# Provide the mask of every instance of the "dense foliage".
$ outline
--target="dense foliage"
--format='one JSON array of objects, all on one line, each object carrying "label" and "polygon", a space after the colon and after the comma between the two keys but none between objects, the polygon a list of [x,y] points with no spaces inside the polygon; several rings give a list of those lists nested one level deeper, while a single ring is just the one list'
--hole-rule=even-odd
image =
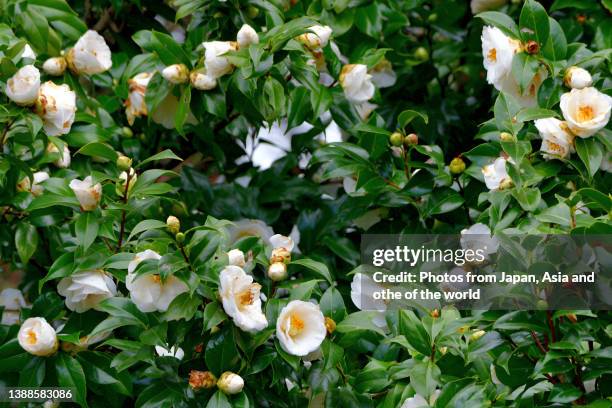
[{"label": "dense foliage", "polygon": [[[612,319],[608,311],[547,311],[545,301],[537,311],[458,311],[452,307],[430,310],[360,310],[362,293],[359,245],[361,234],[460,233],[463,229],[530,234],[611,234],[612,133],[608,125],[611,103],[612,3],[608,1],[392,0],[171,0],[164,2],[83,0],[0,0],[0,250],[2,323],[0,327],[0,386],[70,386],[80,406],[335,407],[459,407],[612,406]],[[603,293],[611,293],[610,282],[603,282]]]}]

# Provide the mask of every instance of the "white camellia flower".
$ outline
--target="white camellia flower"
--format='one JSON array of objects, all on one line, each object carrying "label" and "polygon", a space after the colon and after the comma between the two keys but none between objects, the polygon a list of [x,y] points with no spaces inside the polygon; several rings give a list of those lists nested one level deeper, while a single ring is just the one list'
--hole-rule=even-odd
[{"label": "white camellia flower", "polygon": [[435,390],[431,395],[428,402],[422,395],[416,394],[412,397],[406,399],[403,403],[400,408],[427,408],[435,406],[435,402],[441,393],[441,390]]},{"label": "white camellia flower", "polygon": [[7,325],[19,324],[20,310],[26,306],[25,300],[21,291],[13,288],[4,288],[0,294],[0,306],[4,307],[0,324]]},{"label": "white camellia flower", "polygon": [[501,91],[514,97],[515,99],[521,107],[537,107],[537,93],[540,86],[547,77],[548,75],[546,69],[542,68],[538,71],[537,71],[525,89],[521,91],[521,90],[513,75],[510,74],[502,78],[501,82],[495,85],[496,88]]},{"label": "white camellia flower", "polygon": [[92,211],[96,209],[102,197],[102,188],[100,183],[94,184],[91,176],[87,176],[84,180],[73,179],[70,183],[69,186],[73,191],[78,200],[83,211]]},{"label": "white camellia flower", "polygon": [[64,144],[63,148],[63,152],[60,156],[58,146],[50,142],[47,147],[47,152],[52,153],[58,153],[59,156],[58,159],[53,162],[54,165],[59,168],[68,168],[71,163],[71,158],[70,151],[67,144]]},{"label": "white camellia flower", "polygon": [[21,59],[26,58],[34,60],[37,58],[36,54],[29,44],[25,44],[25,45],[20,56]]},{"label": "white camellia flower", "polygon": [[588,71],[583,68],[575,66],[572,66],[566,70],[564,77],[564,82],[566,86],[576,89],[580,89],[592,86],[593,81],[591,75]]},{"label": "white camellia flower", "polygon": [[244,381],[242,377],[230,371],[225,371],[221,376],[217,382],[217,385],[220,390],[226,394],[232,395],[237,394],[241,392],[244,386]]},{"label": "white camellia flower", "polygon": [[43,318],[39,317],[31,317],[23,322],[17,336],[19,344],[26,352],[38,356],[48,356],[55,353],[58,348],[58,341],[56,333],[52,326]]},{"label": "white camellia flower", "polygon": [[487,256],[496,253],[499,247],[499,241],[496,237],[492,236],[490,228],[486,225],[481,223],[476,223],[470,227],[461,231],[461,235],[460,242],[461,246],[464,250],[471,249],[475,251],[480,250]]},{"label": "white camellia flower", "polygon": [[146,89],[151,78],[152,74],[144,72],[136,75],[132,78],[128,80],[128,85],[129,89],[128,98],[125,102],[127,120],[130,125],[133,125],[136,117],[145,116],[147,115],[147,109],[145,101],[145,95]]},{"label": "white camellia flower", "polygon": [[484,11],[499,9],[502,6],[506,4],[509,0],[471,0],[470,5],[471,12],[475,15]]},{"label": "white camellia flower", "polygon": [[196,70],[191,72],[190,77],[190,81],[193,87],[199,90],[210,90],[216,88],[217,82],[215,78],[207,74],[204,69],[199,69],[201,70]]},{"label": "white camellia flower", "polygon": [[50,136],[57,136],[69,133],[75,118],[76,106],[76,96],[67,84],[57,85],[50,81],[48,81],[41,85],[36,103],[36,113],[43,118],[43,126],[46,134]]},{"label": "white camellia flower", "polygon": [[260,296],[261,285],[253,282],[253,277],[249,275],[240,267],[233,265],[229,265],[222,270],[219,277],[220,282],[219,286],[219,290],[224,310],[233,320],[234,324],[242,330],[251,333],[260,331],[267,327],[268,323],[266,318],[262,311],[262,306]]},{"label": "white camellia flower", "polygon": [[233,225],[226,227],[229,237],[229,242],[233,243],[245,237],[256,236],[261,238],[264,243],[268,243],[270,239],[274,234],[274,231],[264,222],[260,220],[250,219],[241,219],[243,220],[233,221]]},{"label": "white camellia flower", "polygon": [[20,69],[11,77],[7,81],[5,89],[6,95],[14,102],[19,105],[25,106],[34,104],[38,98],[39,88],[40,90],[40,72],[34,65],[26,65]]},{"label": "white camellia flower", "polygon": [[164,79],[174,84],[179,84],[186,83],[189,79],[189,71],[186,65],[182,64],[174,64],[164,68],[162,71],[162,75]]},{"label": "white camellia flower", "polygon": [[543,157],[547,159],[556,158],[564,158],[570,155],[574,150],[573,144],[574,140],[574,135],[570,132],[566,123],[555,118],[546,118],[535,120],[534,123],[542,139],[541,151],[543,152]]},{"label": "white camellia flower", "polygon": [[375,91],[375,87],[372,81],[372,75],[367,73],[367,66],[362,64],[349,64],[343,66],[340,76],[340,83],[344,91],[345,96],[350,102],[357,103],[366,102],[374,96]]},{"label": "white camellia flower", "polygon": [[243,25],[240,29],[237,34],[237,42],[240,48],[247,47],[252,44],[259,44],[259,38],[256,31],[251,26],[247,24],[243,24]]},{"label": "white camellia flower", "polygon": [[44,72],[49,75],[56,76],[61,76],[65,71],[67,67],[67,63],[65,57],[53,57],[48,59],[44,62],[42,67]]},{"label": "white camellia flower", "polygon": [[240,267],[244,267],[246,263],[245,259],[245,255],[244,252],[238,249],[233,249],[226,253],[228,254],[227,255],[229,260],[229,265],[232,265]]},{"label": "white camellia flower", "polygon": [[487,82],[495,86],[500,91],[502,82],[506,76],[511,76],[512,62],[513,57],[520,49],[520,42],[505,35],[502,31],[495,27],[489,26],[484,26],[481,37],[483,57],[483,62],[484,66],[487,71]]},{"label": "white camellia flower", "polygon": [[581,89],[573,89],[569,92],[561,95],[560,102],[560,106],[563,116],[572,132],[577,136],[584,138],[591,136],[606,126],[609,120],[612,106],[612,97],[600,92],[596,89],[592,87],[588,87]]},{"label": "white camellia flower", "polygon": [[377,326],[381,328],[387,327],[385,316],[385,313],[387,309],[387,304],[384,300],[374,299],[374,293],[383,291],[385,289],[383,286],[376,282],[368,275],[360,273],[356,273],[352,278],[350,296],[353,303],[358,309],[366,311],[378,311],[377,315],[373,318],[372,322]]},{"label": "white camellia flower", "polygon": [[163,357],[173,357],[181,361],[184,357],[184,351],[182,348],[173,346],[169,349],[166,348],[161,346],[156,345],[155,350],[158,356]]},{"label": "white camellia flower", "polygon": [[116,286],[112,278],[102,270],[93,270],[91,271],[80,272],[64,278],[60,280],[57,287],[58,293],[66,298],[65,302],[68,309],[76,312],[81,313],[93,308],[95,309],[102,300],[115,296],[117,293]]},{"label": "white camellia flower", "polygon": [[283,350],[292,355],[300,356],[304,356],[319,348],[326,336],[325,319],[318,305],[312,303],[299,300],[293,300],[286,305],[281,311],[278,317],[276,325],[276,335]]},{"label": "white camellia flower", "polygon": [[293,250],[295,244],[294,243],[292,239],[292,238],[278,234],[276,234],[271,237],[270,237],[269,241],[273,248],[274,249],[278,249],[282,248],[290,252]]},{"label": "white camellia flower", "polygon": [[377,64],[369,71],[372,77],[372,81],[375,86],[379,88],[391,87],[396,83],[397,79],[397,75],[392,68],[392,64],[387,59],[383,59]]},{"label": "white camellia flower", "polygon": [[[128,177],[128,172],[124,171],[120,173],[119,178],[120,181],[117,186],[117,193],[122,196],[125,194],[126,188],[126,184]],[[129,173],[130,175],[129,184],[127,187],[127,192],[129,193],[137,180],[137,175],[134,169],[130,166]]]},{"label": "white camellia flower", "polygon": [[329,42],[332,33],[332,29],[328,26],[315,25],[308,28],[309,32],[303,34],[298,37],[298,41],[302,42],[308,48],[311,50],[319,50],[325,47]]},{"label": "white camellia flower", "polygon": [[39,184],[49,179],[49,177],[50,177],[48,173],[44,171],[39,171],[41,172],[35,172],[33,175],[33,183],[31,187],[31,192],[34,196],[38,196],[42,194],[44,191],[44,187]]},{"label": "white camellia flower", "polygon": [[146,250],[136,254],[134,258],[128,265],[128,274],[126,278],[126,286],[130,293],[130,297],[139,310],[143,312],[166,311],[171,302],[180,294],[188,291],[188,287],[183,281],[172,275],[168,276],[163,283],[159,275],[147,274],[136,276],[134,272],[138,264],[144,260],[153,259],[158,260],[162,257],[154,251],[150,250]]},{"label": "white camellia flower", "polygon": [[111,56],[111,52],[103,37],[95,31],[89,29],[85,34],[81,36],[72,49],[71,48],[66,57],[68,67],[74,72],[78,74],[86,74],[90,75],[97,74],[104,72],[111,68],[112,64]]},{"label": "white camellia flower", "polygon": [[209,42],[205,42],[202,44],[205,49],[205,59],[204,64],[208,75],[216,79],[226,74],[231,73],[234,67],[224,55],[225,54],[230,51],[235,51],[237,48],[237,43],[226,41],[213,41]]},{"label": "white camellia flower", "polygon": [[498,157],[492,164],[486,165],[482,168],[482,171],[486,185],[489,190],[498,190],[503,185],[501,184],[510,179],[506,169],[506,162],[509,161],[502,157]]}]

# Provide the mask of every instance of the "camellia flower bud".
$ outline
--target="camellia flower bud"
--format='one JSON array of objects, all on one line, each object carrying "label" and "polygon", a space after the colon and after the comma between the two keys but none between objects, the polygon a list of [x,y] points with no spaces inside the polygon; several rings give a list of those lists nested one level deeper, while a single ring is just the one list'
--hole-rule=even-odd
[{"label": "camellia flower bud", "polygon": [[405,146],[410,146],[417,145],[418,143],[418,136],[414,133],[408,134],[410,135],[405,136],[403,141]]},{"label": "camellia flower bud", "polygon": [[185,234],[181,232],[178,232],[175,237],[176,241],[180,244],[182,244],[184,242],[185,238]]},{"label": "camellia flower bud", "polygon": [[[119,181],[116,186],[116,191],[119,196],[124,196],[126,192],[129,193],[133,187],[137,179],[137,176],[133,168],[129,168],[129,182],[128,179],[128,171],[123,171],[119,176]],[[127,190],[126,189],[126,183],[128,183]]]},{"label": "camellia flower bud", "polygon": [[244,381],[242,377],[230,371],[227,371],[222,374],[217,383],[218,388],[226,394],[232,395],[237,394],[241,392],[244,386]]},{"label": "camellia flower bud", "polygon": [[269,266],[268,271],[268,277],[273,281],[279,281],[284,280],[287,276],[287,267],[285,263],[281,262],[274,262]]},{"label": "camellia flower bud", "polygon": [[477,330],[470,336],[470,340],[473,341],[475,341],[484,336],[487,333],[483,330]]},{"label": "camellia flower bud", "polygon": [[134,134],[131,128],[127,126],[124,126],[122,129],[122,135],[126,138],[132,138]]},{"label": "camellia flower bud", "polygon": [[227,255],[229,260],[229,265],[232,265],[242,267],[246,264],[244,252],[238,249],[233,249],[226,253],[228,254]]},{"label": "camellia flower bud", "polygon": [[334,320],[328,317],[325,317],[325,326],[328,334],[332,334],[335,330],[336,328],[336,324]]},{"label": "camellia flower bud", "polygon": [[210,90],[216,88],[217,82],[215,78],[207,74],[205,70],[201,69],[197,70],[191,72],[190,77],[190,81],[193,87],[199,90]]},{"label": "camellia flower bud", "polygon": [[438,318],[440,317],[440,313],[439,309],[434,309],[430,312],[430,316],[433,318]]},{"label": "camellia flower bud", "polygon": [[32,317],[24,321],[17,335],[19,344],[24,350],[31,354],[38,356],[48,356],[55,353],[58,348],[58,341],[56,333],[53,327],[42,317]]},{"label": "camellia flower bud", "polygon": [[566,70],[564,78],[564,82],[566,86],[571,88],[580,89],[591,86],[593,82],[591,74],[586,70],[582,68],[576,66],[572,66]]},{"label": "camellia flower bud", "polygon": [[539,52],[540,48],[539,44],[535,41],[531,40],[530,42],[529,40],[525,46],[525,51],[530,54],[536,54]]},{"label": "camellia flower bud", "polygon": [[217,379],[214,374],[208,371],[191,370],[189,374],[189,385],[195,390],[206,389],[210,389],[215,387],[217,383]]},{"label": "camellia flower bud", "polygon": [[14,102],[19,105],[25,106],[34,104],[37,99],[40,86],[40,72],[34,65],[26,65],[17,71],[12,77],[7,80],[5,91],[8,97]]},{"label": "camellia flower bud", "polygon": [[499,187],[500,192],[502,190],[506,190],[513,187],[514,185],[513,181],[509,178],[505,178],[500,184]]},{"label": "camellia flower bud", "polygon": [[67,67],[67,63],[64,57],[53,57],[48,59],[44,62],[42,67],[44,72],[50,75],[55,76],[59,76],[63,75]]},{"label": "camellia flower bud", "polygon": [[83,181],[75,179],[70,182],[69,186],[73,191],[78,200],[83,211],[92,211],[97,208],[102,196],[102,188],[100,183],[94,184],[91,176],[87,176]]},{"label": "camellia flower bud", "polygon": [[449,165],[449,169],[451,173],[452,174],[457,175],[462,173],[465,171],[466,165],[462,158],[458,157],[452,159]]},{"label": "camellia flower bud", "polygon": [[57,153],[59,157],[52,163],[59,168],[67,168],[70,166],[71,162],[70,150],[65,143],[63,147],[63,152],[60,156],[58,146],[50,142],[47,147],[47,153]]},{"label": "camellia flower bud", "polygon": [[511,133],[505,132],[501,132],[500,135],[500,140],[506,142],[512,142],[516,141],[516,139]]},{"label": "camellia flower bud", "polygon": [[126,171],[131,168],[132,163],[132,159],[128,158],[127,156],[121,155],[117,158],[116,162],[117,168],[122,171]]},{"label": "camellia flower bud", "polygon": [[402,134],[399,132],[395,132],[391,134],[389,140],[391,145],[397,147],[401,146],[403,143],[404,138]]},{"label": "camellia flower bud", "polygon": [[178,218],[172,215],[171,215],[166,219],[166,224],[168,229],[171,233],[176,235],[180,230],[180,222]]},{"label": "camellia flower bud", "polygon": [[272,253],[270,258],[270,262],[275,263],[279,262],[287,264],[287,263],[291,262],[291,253],[288,249],[283,247],[279,247],[272,250]]},{"label": "camellia flower bud", "polygon": [[189,79],[189,71],[186,65],[182,64],[174,64],[164,68],[162,71],[162,76],[168,81],[174,84],[179,84],[186,83]]},{"label": "camellia flower bud", "polygon": [[243,25],[237,34],[237,42],[240,48],[247,47],[251,44],[255,44],[259,43],[259,38],[256,31],[248,24],[243,24]]},{"label": "camellia flower bud", "polygon": [[90,75],[102,73],[110,69],[112,65],[111,52],[103,37],[95,31],[89,29],[85,34],[81,36],[74,46],[67,54],[66,59],[68,66],[75,74],[86,74]]},{"label": "camellia flower bud", "polygon": [[418,60],[423,62],[429,60],[429,53],[426,48],[422,47],[418,47],[414,52],[414,57]]}]

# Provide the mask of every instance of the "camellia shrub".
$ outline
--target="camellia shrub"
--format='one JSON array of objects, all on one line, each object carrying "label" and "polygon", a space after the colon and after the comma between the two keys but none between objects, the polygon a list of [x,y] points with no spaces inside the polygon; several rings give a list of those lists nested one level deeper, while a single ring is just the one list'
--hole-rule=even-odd
[{"label": "camellia shrub", "polygon": [[[612,406],[612,317],[607,310],[551,310],[543,297],[535,310],[458,310],[453,307],[392,310],[385,302],[369,299],[374,283],[362,272],[361,234],[526,234],[599,235],[610,251],[612,163],[611,105],[612,2],[608,1],[462,0],[204,0],[130,1],[0,0],[0,290],[0,385],[4,402],[7,390],[59,387],[72,392],[72,404],[95,407],[502,407]],[[612,300],[609,280],[600,287],[609,306]]]}]

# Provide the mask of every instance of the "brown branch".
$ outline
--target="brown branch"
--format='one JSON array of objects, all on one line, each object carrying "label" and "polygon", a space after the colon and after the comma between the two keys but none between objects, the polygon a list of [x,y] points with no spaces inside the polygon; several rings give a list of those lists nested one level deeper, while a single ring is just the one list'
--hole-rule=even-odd
[{"label": "brown branch", "polygon": [[544,355],[545,353],[546,355],[547,351],[544,347],[541,342],[538,338],[535,332],[532,330],[530,333],[537,346]]},{"label": "brown branch", "polygon": [[111,17],[112,7],[109,8],[105,9],[104,10],[98,21],[93,27],[92,29],[98,32],[102,32],[111,21]]},{"label": "brown branch", "polygon": [[547,319],[551,335],[551,342],[554,343],[556,342],[556,335],[554,323],[552,319],[552,312],[549,310],[547,310]]}]

